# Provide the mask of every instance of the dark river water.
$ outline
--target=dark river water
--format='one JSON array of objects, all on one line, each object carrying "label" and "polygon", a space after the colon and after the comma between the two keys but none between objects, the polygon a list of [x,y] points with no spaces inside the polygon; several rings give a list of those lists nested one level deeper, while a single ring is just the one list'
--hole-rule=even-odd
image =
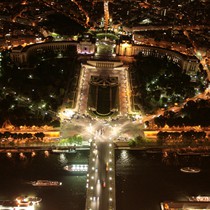
[{"label": "dark river water", "polygon": [[[169,200],[174,201],[187,201],[187,196],[204,195],[210,195],[210,157],[190,156],[183,156],[175,157],[172,155],[167,158],[163,159],[161,154],[148,154],[144,152],[124,150],[116,151],[116,185],[117,191],[116,195],[117,203],[117,210],[160,210],[160,202]],[[180,168],[187,166],[198,167],[201,169],[201,173],[194,174],[184,173],[180,171]]]},{"label": "dark river water", "polygon": [[[187,200],[187,196],[202,195],[210,195],[210,157],[188,156],[175,157],[172,155],[167,158],[163,159],[161,154],[148,154],[144,152],[136,151],[116,150],[116,198],[117,210],[160,210],[160,202],[168,200],[177,200],[182,201]],[[73,175],[62,169],[68,163],[88,163],[88,159],[89,151],[78,151],[77,153],[61,155],[57,154],[50,154],[47,158],[44,153],[39,153],[35,156],[31,158],[31,154],[26,154],[26,159],[20,159],[19,154],[15,154],[9,159],[6,154],[0,153],[0,200],[12,200],[21,195],[34,195],[42,198],[41,204],[35,208],[38,210],[85,210],[86,182],[86,174],[80,175]],[[41,179],[58,180],[64,184],[60,187],[33,187],[30,183],[30,181]],[[197,174],[190,174],[181,172],[180,167],[192,166],[201,168],[201,172]]]},{"label": "dark river water", "polygon": [[[11,200],[21,195],[34,195],[42,198],[40,205],[35,209],[42,210],[85,210],[86,182],[86,174],[80,175],[70,175],[68,171],[63,170],[63,166],[64,166],[68,163],[88,163],[88,159],[89,151],[85,151],[79,152],[79,150],[76,154],[70,153],[72,154],[59,155],[61,154],[50,154],[47,158],[44,153],[39,153],[32,158],[30,154],[28,154],[26,159],[21,160],[18,154],[14,155],[14,153],[12,158],[7,158],[5,154],[0,154],[0,200]],[[61,187],[36,187],[32,186],[29,182],[35,180],[40,180],[38,179],[57,180],[63,183]]]}]

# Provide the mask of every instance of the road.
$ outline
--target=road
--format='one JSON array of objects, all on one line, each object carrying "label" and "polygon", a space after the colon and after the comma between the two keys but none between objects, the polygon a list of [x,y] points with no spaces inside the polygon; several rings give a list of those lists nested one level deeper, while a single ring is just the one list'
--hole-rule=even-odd
[{"label": "road", "polygon": [[100,129],[95,137],[93,143],[92,141],[90,152],[89,167],[87,183],[86,210],[115,210],[115,165],[114,150],[113,143],[109,140],[108,136],[103,135],[103,129]]},{"label": "road", "polygon": [[98,181],[100,185],[100,189],[102,186],[102,190],[99,193],[100,198],[99,201],[100,201],[99,210],[108,209],[109,205],[109,179],[108,175],[109,171],[108,165],[109,161],[109,149],[108,144],[103,142],[99,142],[98,144],[97,142],[98,150]]}]

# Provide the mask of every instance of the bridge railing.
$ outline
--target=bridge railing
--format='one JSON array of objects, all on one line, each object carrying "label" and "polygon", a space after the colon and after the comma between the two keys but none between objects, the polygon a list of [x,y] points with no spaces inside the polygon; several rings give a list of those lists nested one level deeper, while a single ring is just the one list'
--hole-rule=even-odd
[{"label": "bridge railing", "polygon": [[110,150],[109,153],[109,174],[108,172],[109,176],[109,210],[115,210],[116,208],[116,201],[115,192],[116,194],[115,189],[115,152],[113,143],[109,143]]},{"label": "bridge railing", "polygon": [[95,148],[95,144],[96,143],[92,142],[90,148],[89,160],[89,164],[87,178],[86,189],[87,187],[86,194],[86,203],[85,210],[89,210],[91,209],[92,199],[94,196],[95,179],[92,179],[93,176],[94,178],[94,174],[95,170],[91,167],[93,167],[93,159],[96,158],[96,153],[94,152]]}]

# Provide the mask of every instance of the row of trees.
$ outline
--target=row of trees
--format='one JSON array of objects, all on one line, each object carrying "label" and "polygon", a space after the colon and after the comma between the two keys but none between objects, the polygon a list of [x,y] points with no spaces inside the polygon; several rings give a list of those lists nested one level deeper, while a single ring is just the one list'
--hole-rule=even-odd
[{"label": "row of trees", "polygon": [[68,144],[75,145],[81,145],[83,140],[82,136],[78,135],[75,135],[73,136],[65,139],[61,139],[59,142],[60,145]]},{"label": "row of trees", "polygon": [[160,128],[165,126],[166,124],[170,127],[194,126],[198,126],[199,125],[203,127],[208,127],[210,124],[210,118],[207,116],[210,116],[210,100],[206,100],[200,99],[196,101],[189,100],[184,106],[180,111],[181,112],[166,111],[164,114],[154,118],[154,123]]},{"label": "row of trees", "polygon": [[145,138],[141,136],[138,136],[133,139],[131,139],[128,141],[128,145],[131,147],[135,147],[143,145],[148,144],[148,142]]},{"label": "row of trees", "polygon": [[38,132],[34,134],[30,133],[12,133],[8,131],[7,131],[3,133],[0,133],[0,139],[4,139],[8,140],[10,137],[12,140],[23,139],[32,139],[30,140],[35,139],[39,140],[41,139],[42,141],[45,136],[46,135],[42,132]]},{"label": "row of trees", "polygon": [[193,144],[201,144],[207,141],[206,134],[206,133],[202,131],[203,132],[199,132],[191,130],[190,131],[174,132],[164,132],[160,131],[157,135],[157,141],[158,145],[176,144],[178,143],[185,144],[183,145],[189,146]]}]

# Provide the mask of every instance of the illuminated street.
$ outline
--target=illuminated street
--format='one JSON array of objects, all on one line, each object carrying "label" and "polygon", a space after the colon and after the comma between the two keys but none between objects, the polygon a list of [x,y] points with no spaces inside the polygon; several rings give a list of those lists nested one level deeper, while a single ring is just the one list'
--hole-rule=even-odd
[{"label": "illuminated street", "polygon": [[89,167],[89,171],[87,179],[87,187],[86,210],[95,209],[101,210],[106,209],[115,209],[115,166],[114,149],[112,143],[103,142],[103,140],[99,140],[97,143],[97,137],[95,142],[93,140],[90,152]]}]

